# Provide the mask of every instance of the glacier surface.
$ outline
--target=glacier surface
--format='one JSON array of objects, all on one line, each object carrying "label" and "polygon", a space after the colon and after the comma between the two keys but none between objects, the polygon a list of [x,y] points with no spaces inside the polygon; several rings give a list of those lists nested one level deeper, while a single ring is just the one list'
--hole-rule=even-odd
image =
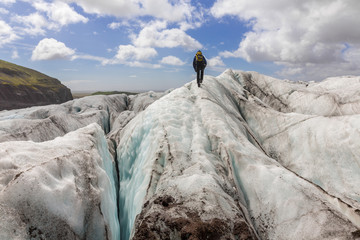
[{"label": "glacier surface", "polygon": [[360,77],[347,76],[327,79],[321,82],[294,82],[272,78],[258,73],[228,70],[217,77],[205,76],[204,83],[199,89],[194,81],[180,88],[162,93],[149,92],[129,97],[125,95],[96,96],[77,99],[63,104],[0,112],[0,239],[234,239],[356,239],[360,237],[360,152]]},{"label": "glacier surface", "polygon": [[112,157],[109,152],[104,134],[99,125],[94,123],[75,132],[70,133],[63,137],[42,143],[37,143],[30,141],[0,142],[0,216],[1,221],[0,230],[0,239],[119,239],[119,227],[116,202],[116,190]]}]

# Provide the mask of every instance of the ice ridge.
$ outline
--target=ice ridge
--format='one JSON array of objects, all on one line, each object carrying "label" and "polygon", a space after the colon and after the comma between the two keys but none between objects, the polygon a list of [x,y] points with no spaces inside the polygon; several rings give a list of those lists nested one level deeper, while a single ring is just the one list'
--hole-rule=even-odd
[{"label": "ice ridge", "polygon": [[130,97],[125,95],[97,96],[74,100],[63,104],[0,112],[0,223],[0,239],[190,239],[355,239],[360,237],[360,162],[359,158],[360,120],[360,77],[347,77],[328,78],[321,82],[294,82],[272,78],[258,73],[227,70],[218,77],[206,76],[200,89],[194,80],[180,88],[162,93],[149,92]]}]

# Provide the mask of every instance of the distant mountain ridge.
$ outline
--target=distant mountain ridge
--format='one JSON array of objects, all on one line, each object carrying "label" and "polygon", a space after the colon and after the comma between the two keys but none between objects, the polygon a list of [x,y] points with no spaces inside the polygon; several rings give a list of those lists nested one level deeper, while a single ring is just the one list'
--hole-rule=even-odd
[{"label": "distant mountain ridge", "polygon": [[0,110],[24,108],[25,107],[53,104],[59,104],[73,99],[70,89],[65,86],[58,80],[37,71],[17,65],[1,60],[0,61]]}]

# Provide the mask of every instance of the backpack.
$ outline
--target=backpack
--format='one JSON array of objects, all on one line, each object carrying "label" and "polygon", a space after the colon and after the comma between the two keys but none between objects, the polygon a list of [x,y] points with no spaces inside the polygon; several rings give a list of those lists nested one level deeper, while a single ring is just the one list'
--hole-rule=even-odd
[{"label": "backpack", "polygon": [[198,62],[202,62],[203,60],[203,56],[201,52],[200,51],[196,53],[196,61]]}]

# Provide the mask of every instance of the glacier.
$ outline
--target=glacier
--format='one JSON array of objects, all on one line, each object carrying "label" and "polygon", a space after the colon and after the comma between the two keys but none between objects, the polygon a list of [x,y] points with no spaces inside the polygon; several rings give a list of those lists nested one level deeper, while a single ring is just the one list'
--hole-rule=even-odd
[{"label": "glacier", "polygon": [[360,77],[350,76],[328,78],[320,82],[295,82],[277,79],[253,72],[227,70],[218,77],[206,76],[200,89],[194,80],[179,88],[161,93],[149,92],[133,96],[119,95],[86,97],[61,104],[0,112],[0,239],[258,239],[360,239],[360,233],[360,150]]},{"label": "glacier", "polygon": [[94,123],[75,132],[70,133],[63,137],[42,143],[37,143],[30,141],[5,142],[0,144],[1,171],[0,192],[0,210],[1,214],[0,239],[119,239],[119,227],[116,202],[116,192],[113,171],[112,158],[108,150],[107,142],[99,125]]}]

